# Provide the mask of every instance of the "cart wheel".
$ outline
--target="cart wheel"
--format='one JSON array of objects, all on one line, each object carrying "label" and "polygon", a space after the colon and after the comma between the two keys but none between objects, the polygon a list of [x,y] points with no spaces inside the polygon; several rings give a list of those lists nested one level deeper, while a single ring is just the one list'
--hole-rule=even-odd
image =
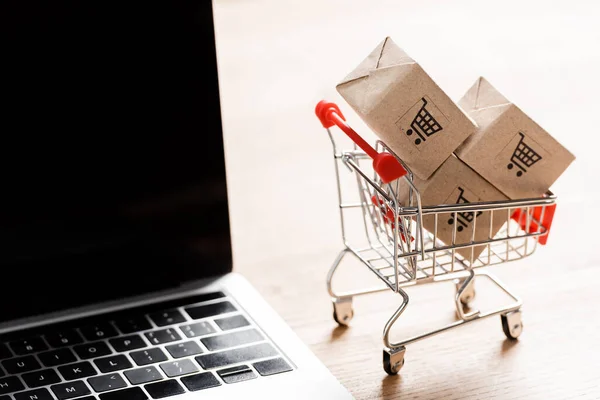
[{"label": "cart wheel", "polygon": [[[475,287],[474,286],[474,281],[473,283],[467,287],[467,288],[461,297],[460,300],[463,305],[468,306],[470,302],[472,302],[474,299],[476,295]],[[464,279],[457,279],[459,280],[455,280],[456,291],[459,292],[458,291],[464,282]]]},{"label": "cart wheel", "polygon": [[389,375],[396,375],[404,365],[405,361],[404,357],[406,349],[403,345],[397,349],[391,350],[383,349],[383,368],[385,372]]},{"label": "cart wheel", "polygon": [[523,171],[519,171],[516,173],[517,177],[519,177],[523,175]]},{"label": "cart wheel", "polygon": [[513,168],[513,164],[511,163],[510,162],[507,166],[507,167],[509,170]]},{"label": "cart wheel", "polygon": [[354,315],[354,312],[352,306],[352,298],[348,299],[339,299],[333,301],[333,319],[340,325],[344,326],[348,326]]},{"label": "cart wheel", "polygon": [[408,129],[406,132],[407,135],[410,136],[412,135],[413,131],[412,129]]},{"label": "cart wheel", "polygon": [[521,310],[516,311],[501,315],[502,327],[504,332],[508,339],[517,339],[521,335],[523,328],[523,324],[521,318]]},{"label": "cart wheel", "polygon": [[419,145],[421,143],[421,139],[416,139],[415,142],[416,145]]},{"label": "cart wheel", "polygon": [[464,226],[458,226],[457,229],[458,232],[462,232],[464,228],[462,227]]}]

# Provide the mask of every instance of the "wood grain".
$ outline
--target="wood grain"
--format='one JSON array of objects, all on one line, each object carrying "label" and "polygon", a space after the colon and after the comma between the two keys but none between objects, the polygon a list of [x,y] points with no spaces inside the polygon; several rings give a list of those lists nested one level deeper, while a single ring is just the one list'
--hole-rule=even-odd
[{"label": "wood grain", "polygon": [[[600,54],[595,50],[600,37],[597,21],[600,16],[600,4],[574,1],[557,4],[547,2],[507,0],[502,2],[458,1],[338,1],[214,0],[230,199],[235,270],[246,276],[357,399],[480,399],[535,399],[600,398],[599,340],[600,320],[600,252],[596,251],[595,235],[598,224],[597,145],[596,130],[600,88]],[[552,188],[560,199],[549,244],[527,260],[491,268],[497,275],[524,299],[524,333],[518,342],[505,341],[499,318],[490,318],[408,346],[405,366],[397,377],[387,377],[381,368],[382,332],[384,324],[401,300],[390,292],[355,298],[355,317],[349,328],[336,327],[325,285],[325,274],[341,246],[331,146],[312,111],[318,100],[326,98],[339,103],[353,125],[368,138],[367,130],[335,92],[335,84],[361,61],[387,34],[414,57],[455,101],[482,74],[576,155],[577,160]],[[398,324],[397,336],[409,335],[454,320],[451,283],[410,288],[411,303]],[[342,286],[354,287],[377,282],[375,277],[359,265],[349,265],[339,282]],[[477,284],[479,305],[501,301],[489,286]]]}]

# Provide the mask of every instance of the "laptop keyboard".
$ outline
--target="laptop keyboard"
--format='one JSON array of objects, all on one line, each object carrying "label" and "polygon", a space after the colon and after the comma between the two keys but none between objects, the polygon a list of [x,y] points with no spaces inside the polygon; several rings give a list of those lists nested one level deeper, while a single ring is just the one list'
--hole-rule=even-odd
[{"label": "laptop keyboard", "polygon": [[140,400],[165,398],[185,393],[209,389],[291,371],[292,365],[233,299],[220,291],[105,315],[77,320],[77,325],[64,323],[0,335],[0,400],[62,400],[66,399],[89,400]]}]

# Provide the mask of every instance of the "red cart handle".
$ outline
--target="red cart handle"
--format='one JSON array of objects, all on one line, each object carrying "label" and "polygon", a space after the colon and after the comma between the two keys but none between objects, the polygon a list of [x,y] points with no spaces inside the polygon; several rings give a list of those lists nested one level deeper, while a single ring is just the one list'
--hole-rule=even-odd
[{"label": "red cart handle", "polygon": [[336,125],[345,133],[368,155],[373,159],[373,167],[375,171],[380,177],[383,183],[389,183],[403,176],[407,173],[403,167],[392,154],[385,152],[379,153],[346,123],[345,119],[338,106],[334,103],[321,100],[315,108],[315,112],[324,128],[329,128]]}]

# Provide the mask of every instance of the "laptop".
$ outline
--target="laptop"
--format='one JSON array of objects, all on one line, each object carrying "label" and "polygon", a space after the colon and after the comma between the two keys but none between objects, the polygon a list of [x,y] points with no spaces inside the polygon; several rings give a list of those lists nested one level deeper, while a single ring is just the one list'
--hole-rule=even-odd
[{"label": "laptop", "polygon": [[3,74],[0,78],[1,169],[0,224],[0,400],[99,400],[272,398],[343,399],[352,397],[243,277],[233,272],[226,178],[212,8],[211,1],[134,2],[56,2],[9,1],[0,3],[0,39],[2,43]]}]

